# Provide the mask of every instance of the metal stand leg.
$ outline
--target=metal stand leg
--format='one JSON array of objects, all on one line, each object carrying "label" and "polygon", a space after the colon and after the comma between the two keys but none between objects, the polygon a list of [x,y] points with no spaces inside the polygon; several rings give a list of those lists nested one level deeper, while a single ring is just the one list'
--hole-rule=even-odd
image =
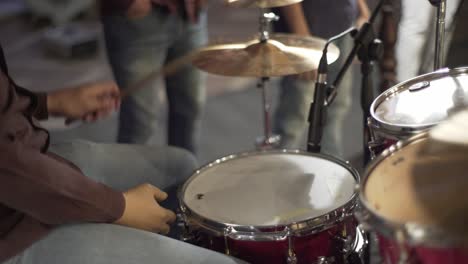
[{"label": "metal stand leg", "polygon": [[267,90],[266,85],[267,81],[269,81],[269,77],[262,77],[257,85],[262,91],[262,99],[264,127],[264,136],[257,138],[256,145],[257,149],[268,149],[273,148],[279,145],[280,139],[280,135],[272,135],[270,109],[271,111],[271,99]]},{"label": "metal stand leg", "polygon": [[445,39],[445,28],[446,6],[446,0],[441,0],[439,4],[438,5],[437,13],[436,34],[435,53],[434,70],[437,70],[443,67],[445,50],[444,51]]},{"label": "metal stand leg", "polygon": [[[280,135],[272,135],[270,110],[271,110],[271,101],[265,84],[269,81],[269,77],[262,77],[257,85],[262,91],[262,100],[264,124],[264,136],[257,138],[256,143],[257,149],[269,149],[274,148],[278,146],[280,142]],[[269,35],[271,23],[272,21],[276,21],[280,18],[273,13],[266,13],[263,9],[260,18],[260,35],[259,39],[261,43],[266,43],[270,37]]]}]

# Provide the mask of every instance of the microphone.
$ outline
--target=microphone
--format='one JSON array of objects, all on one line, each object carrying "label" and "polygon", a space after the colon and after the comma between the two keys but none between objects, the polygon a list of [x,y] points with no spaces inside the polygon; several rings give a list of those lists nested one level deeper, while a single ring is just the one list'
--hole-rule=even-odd
[{"label": "microphone", "polygon": [[314,152],[318,153],[321,149],[321,141],[323,132],[323,128],[325,123],[326,111],[325,105],[327,94],[327,80],[328,70],[327,53],[327,49],[328,45],[326,45],[323,51],[321,59],[319,64],[318,71],[317,80],[315,85],[314,98],[313,102],[311,104],[308,121],[310,125],[309,126],[307,148],[307,152]]},{"label": "microphone", "polygon": [[[321,148],[321,140],[326,118],[326,105],[328,105],[329,88],[333,88],[327,85],[328,67],[327,55],[328,47],[331,43],[344,37],[348,34],[355,35],[358,29],[352,27],[329,39],[325,44],[319,64],[318,71],[317,80],[315,85],[314,98],[309,110],[309,117],[308,115],[309,126],[307,142],[307,152],[320,152]],[[336,96],[336,87],[332,91]]]}]

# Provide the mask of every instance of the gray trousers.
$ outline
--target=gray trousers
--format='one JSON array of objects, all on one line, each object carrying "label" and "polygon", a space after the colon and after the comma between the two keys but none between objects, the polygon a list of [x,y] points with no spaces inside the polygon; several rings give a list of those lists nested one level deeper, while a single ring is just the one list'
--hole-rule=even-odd
[{"label": "gray trousers", "polygon": [[[75,224],[62,226],[54,230],[43,239],[35,243],[21,254],[5,262],[4,264],[107,264],[111,264],[188,263],[244,263],[240,261],[218,253],[157,234],[111,224]],[[52,146],[51,151],[56,153],[72,161],[82,169],[85,175],[119,190],[125,190],[134,186],[147,182],[169,192],[170,201],[165,206],[174,209],[176,203],[175,190],[177,186],[186,180],[197,166],[193,156],[186,151],[170,147],[151,147],[117,144],[97,144],[84,141],[75,142]]]}]

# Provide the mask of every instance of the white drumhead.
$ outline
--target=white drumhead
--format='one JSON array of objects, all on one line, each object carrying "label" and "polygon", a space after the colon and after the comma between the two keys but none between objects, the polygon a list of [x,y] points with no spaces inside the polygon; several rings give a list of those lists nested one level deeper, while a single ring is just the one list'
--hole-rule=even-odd
[{"label": "white drumhead", "polygon": [[246,155],[206,167],[198,173],[186,184],[183,195],[183,200],[187,207],[199,215],[216,222],[252,226],[262,226],[288,224],[309,219],[323,215],[346,204],[354,194],[354,188],[357,183],[350,170],[339,164],[324,158],[292,153],[267,153]]},{"label": "white drumhead", "polygon": [[468,104],[468,68],[459,68],[452,70],[444,70],[420,76],[392,87],[377,98],[376,98],[371,107],[371,114],[377,121],[395,126],[410,127],[425,127],[434,125],[445,119],[453,111]]}]

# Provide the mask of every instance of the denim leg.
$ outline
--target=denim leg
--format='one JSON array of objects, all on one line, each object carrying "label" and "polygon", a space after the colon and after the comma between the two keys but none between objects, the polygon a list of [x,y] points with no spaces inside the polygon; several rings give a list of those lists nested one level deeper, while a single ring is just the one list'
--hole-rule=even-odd
[{"label": "denim leg", "polygon": [[425,1],[402,0],[402,14],[400,24],[398,30],[398,37],[396,45],[397,69],[397,75],[398,81],[403,81],[414,77],[418,74],[421,64],[421,59],[424,54],[424,50],[423,48],[426,42],[430,26],[429,22],[431,18],[433,7]]},{"label": "denim leg", "polygon": [[[399,82],[405,81],[418,75],[432,71],[434,58],[435,24],[436,9],[431,5],[425,1],[402,0],[402,14],[398,29],[398,36],[396,44],[397,72],[397,78]],[[446,17],[446,29],[448,29],[452,23],[455,14],[461,0],[452,0],[447,2]],[[450,41],[450,32],[447,32],[445,48],[447,53]]]},{"label": "denim leg", "polygon": [[304,149],[304,146],[302,146],[304,133],[308,124],[307,120],[311,101],[312,103],[315,87],[315,81],[309,81],[299,80],[294,76],[286,76],[280,81],[279,102],[274,114],[274,120],[273,133],[281,136],[280,148],[289,148],[293,149],[298,148]]},{"label": "denim leg", "polygon": [[[281,147],[288,148],[305,148],[305,143],[303,146],[304,133],[308,127],[308,116],[310,108],[310,103],[313,101],[315,82],[299,80],[293,76],[289,76],[282,79],[280,85],[280,97],[279,104],[275,112],[275,119],[274,132],[282,136]],[[322,152],[341,157],[343,157],[343,134],[344,129],[343,124],[345,119],[351,108],[352,98],[352,75],[349,71],[343,79],[338,91],[338,95],[333,103],[327,110],[326,124],[324,128],[322,140]],[[344,39],[346,40],[336,43],[341,52],[340,58],[333,64],[329,66],[329,75],[328,82],[332,82],[334,79],[352,47],[351,39]]]},{"label": "denim leg", "polygon": [[178,148],[161,146],[153,147],[137,145],[117,144],[102,144],[94,143],[87,141],[78,140],[67,143],[63,143],[51,146],[51,151],[71,161],[79,167],[86,176],[110,186],[111,187],[123,191],[143,183],[150,183],[168,192],[169,196],[167,200],[162,205],[173,210],[177,208],[177,201],[176,192],[178,187],[189,177],[196,168],[197,164],[193,156],[187,151]]},{"label": "denim leg", "polygon": [[[111,224],[87,224],[64,225],[55,229],[47,236],[36,243],[19,255],[2,264],[74,264],[91,263],[96,264],[113,263],[117,264],[140,263],[166,263],[171,264],[200,263],[246,263],[234,258],[153,233]],[[74,141],[74,142],[55,145],[50,150],[73,162],[80,167],[85,175],[119,190],[125,190],[141,183],[148,182],[166,190],[176,186],[185,181],[196,167],[196,163],[192,155],[187,151],[171,147],[151,147],[120,144],[97,144],[85,141]]]},{"label": "denim leg", "polygon": [[[168,100],[168,144],[174,146],[185,148],[195,153],[197,149],[200,135],[202,113],[205,102],[205,75],[190,63],[174,74],[166,78],[166,88]],[[194,50],[195,50],[206,44],[207,40],[207,17],[205,11],[200,15],[198,23],[195,24],[181,20],[178,20],[180,31],[178,38],[173,42],[168,51],[167,61],[171,61]]]},{"label": "denim leg", "polygon": [[[175,17],[164,14],[158,10],[154,10],[151,14],[143,18],[131,19],[121,16],[106,16],[102,19],[108,57],[115,79],[120,87],[124,90],[154,71],[161,68],[167,58],[167,50],[172,40]],[[121,105],[118,136],[118,142],[129,143],[148,144],[153,136],[160,132],[159,122],[164,119],[161,115],[162,109],[158,96],[158,84],[161,80],[155,80],[123,100]]]},{"label": "denim leg", "polygon": [[199,264],[209,264],[246,263],[225,255],[156,234],[135,229],[109,224],[78,224],[62,226],[56,229],[43,239],[37,242],[21,254],[7,261],[3,264],[108,264],[151,264],[155,263],[174,264],[184,264],[188,263]]},{"label": "denim leg", "polygon": [[[177,16],[172,15],[155,8],[149,16],[138,19],[129,19],[119,16],[103,17],[103,23],[109,60],[118,84],[124,89],[152,71],[161,68],[164,63],[184,55],[205,44],[207,40],[206,13],[201,14],[199,22],[195,24],[189,23]],[[195,152],[199,134],[202,108],[205,100],[204,79],[202,73],[194,67],[189,65],[165,79],[169,107],[168,116],[168,143]],[[123,101],[121,108],[119,133],[118,140],[123,143],[148,143],[152,136],[158,133],[158,123],[154,121],[158,119],[162,108],[158,104],[157,89],[150,89],[144,88]],[[156,88],[156,82],[149,85]]]}]

